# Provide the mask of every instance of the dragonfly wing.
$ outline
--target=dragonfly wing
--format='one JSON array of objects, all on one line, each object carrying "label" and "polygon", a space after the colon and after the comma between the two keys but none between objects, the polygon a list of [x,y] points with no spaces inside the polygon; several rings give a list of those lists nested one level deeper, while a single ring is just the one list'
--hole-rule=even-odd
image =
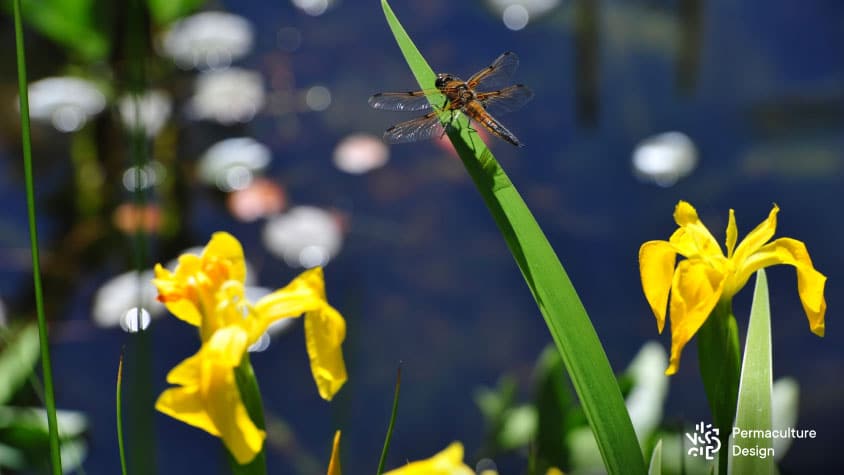
[{"label": "dragonfly wing", "polygon": [[487,90],[498,88],[510,83],[513,75],[518,66],[519,62],[518,56],[512,52],[506,52],[501,55],[489,66],[473,75],[467,82],[468,87],[472,89]]},{"label": "dragonfly wing", "polygon": [[439,94],[439,90],[435,90],[413,91],[396,93],[388,92],[375,94],[369,98],[369,105],[376,109],[396,111],[422,111],[431,109],[431,105],[428,99],[428,95]]},{"label": "dragonfly wing", "polygon": [[532,91],[524,85],[518,84],[500,90],[481,93],[478,94],[477,100],[483,104],[484,108],[496,115],[500,115],[511,112],[521,107],[532,99],[534,95]]},{"label": "dragonfly wing", "polygon": [[427,139],[438,133],[442,133],[443,128],[437,111],[433,111],[422,117],[397,124],[387,129],[384,134],[384,141],[391,144],[411,142]]}]

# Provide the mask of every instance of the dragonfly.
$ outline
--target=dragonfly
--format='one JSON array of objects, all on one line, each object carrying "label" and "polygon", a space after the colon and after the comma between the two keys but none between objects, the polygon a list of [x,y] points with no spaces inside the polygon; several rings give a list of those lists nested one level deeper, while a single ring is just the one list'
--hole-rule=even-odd
[{"label": "dragonfly", "polygon": [[[434,88],[416,91],[402,92],[384,92],[373,95],[369,100],[370,106],[376,109],[396,111],[430,111],[425,115],[390,127],[384,133],[384,141],[392,144],[418,141],[427,139],[436,134],[444,135],[446,127],[450,127],[459,111],[494,135],[517,147],[523,146],[522,142],[511,132],[493,117],[490,113],[499,115],[516,110],[533,98],[533,91],[521,84],[507,86],[519,63],[518,56],[512,52],[504,52],[492,64],[473,75],[465,81],[454,75],[446,73],[437,74]],[[432,95],[442,95],[445,99],[442,105],[438,107],[433,106],[429,100]],[[451,114],[444,126],[441,119],[443,113]]]}]

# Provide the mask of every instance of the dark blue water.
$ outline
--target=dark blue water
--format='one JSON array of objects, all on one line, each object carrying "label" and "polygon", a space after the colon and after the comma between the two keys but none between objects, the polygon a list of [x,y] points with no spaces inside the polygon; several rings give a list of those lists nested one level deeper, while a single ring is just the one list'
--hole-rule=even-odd
[{"label": "dark blue water", "polygon": [[[700,2],[700,16],[683,18],[679,1],[598,2],[592,36],[577,37],[576,18],[584,3],[568,2],[518,32],[509,31],[481,2],[426,1],[394,3],[396,13],[434,69],[468,77],[504,51],[517,51],[522,61],[515,79],[530,86],[537,98],[523,109],[501,119],[527,146],[519,150],[499,140],[489,143],[548,236],[575,285],[617,371],[622,370],[644,342],[655,338],[669,347],[669,331],[660,336],[639,284],[637,254],[641,242],[667,238],[674,229],[671,212],[679,199],[690,201],[719,240],[723,240],[728,210],[735,208],[741,237],[762,220],[775,202],[781,209],[777,235],[805,240],[816,267],[827,276],[827,337],[812,336],[799,302],[793,269],[770,268],[775,378],[791,376],[801,384],[799,427],[817,430],[817,440],[795,442],[782,462],[783,474],[844,470],[844,460],[834,450],[844,435],[841,333],[836,324],[841,304],[844,230],[839,204],[844,196],[844,21],[844,4],[831,0],[799,4],[790,1]],[[291,141],[278,136],[279,119],[268,112],[239,130],[273,146],[274,160],[267,175],[286,185],[292,203],[339,208],[351,221],[342,253],[326,268],[329,298],[347,317],[349,383],[331,405],[319,399],[310,376],[301,325],[277,341],[269,351],[252,357],[269,415],[287,422],[299,446],[324,470],[334,429],[343,428],[344,473],[374,472],[388,419],[396,367],[403,361],[402,397],[388,467],[432,455],[454,440],[464,441],[470,465],[483,440],[482,419],[472,400],[477,387],[494,385],[503,373],[515,374],[527,399],[533,364],[551,337],[497,229],[459,161],[429,143],[393,146],[389,165],[364,176],[345,175],[331,165],[331,149],[350,132],[377,133],[408,115],[370,110],[366,98],[377,91],[412,89],[415,85],[384,21],[377,1],[345,1],[318,18],[307,16],[285,2],[244,1],[222,3],[230,11],[248,17],[257,29],[257,48],[242,64],[270,75],[270,64],[287,61],[299,88],[320,84],[332,90],[333,104],[327,111],[299,113],[300,133]],[[55,348],[58,404],[90,414],[92,427],[88,474],[116,473],[118,464],[113,411],[113,382],[119,348],[128,338],[118,331],[89,330],[83,338],[59,340]],[[204,243],[213,231],[225,229],[239,235],[265,286],[280,287],[297,273],[262,249],[259,225],[240,224],[228,216],[220,200],[195,185],[186,193],[193,213],[184,223],[195,244]],[[639,140],[673,129],[687,134],[698,148],[699,164],[693,173],[668,189],[639,181],[632,173],[630,157]],[[159,473],[223,473],[218,442],[204,433],[155,414]],[[5,162],[0,194],[9,205],[0,214],[5,252],[22,262],[1,272],[3,297],[18,301],[27,296],[26,243],[21,185]],[[165,372],[196,349],[195,334],[175,319],[163,319],[151,326],[153,394],[165,388]],[[665,420],[709,420],[693,342],[685,351],[680,372],[672,378]],[[110,276],[128,268],[120,258],[109,258],[80,269],[58,320],[87,321],[93,291]],[[302,33],[302,46],[293,53],[280,52],[275,42],[281,27],[295,27]],[[292,473],[291,457],[270,448],[270,473]],[[751,291],[749,287],[736,298],[735,309],[743,337]],[[45,249],[57,240],[49,213],[44,219]],[[521,464],[503,459],[504,473],[517,473]],[[698,28],[684,57],[682,37]],[[39,175],[49,184],[58,172],[42,169]],[[5,157],[15,156],[12,140],[3,146]]]}]

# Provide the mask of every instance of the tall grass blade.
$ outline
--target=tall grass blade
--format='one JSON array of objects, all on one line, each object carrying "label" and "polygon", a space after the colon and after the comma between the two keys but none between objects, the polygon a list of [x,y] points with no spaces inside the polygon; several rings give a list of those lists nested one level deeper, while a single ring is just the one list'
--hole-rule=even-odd
[{"label": "tall grass blade", "polygon": [[401,366],[400,364],[397,370],[397,374],[395,386],[394,397],[391,414],[385,439],[377,470],[375,475],[380,475],[383,473],[384,467],[388,453],[397,413],[400,392],[401,380]]},{"label": "tall grass blade", "polygon": [[48,423],[51,466],[53,475],[60,475],[62,471],[56,408],[46,319],[44,313],[43,294],[40,271],[34,190],[28,93],[28,86],[20,0],[13,0],[19,96],[20,100],[21,133],[27,204],[33,272],[33,282],[38,323],[46,410]]},{"label": "tall grass blade", "polygon": [[[562,357],[596,439],[607,470],[611,474],[637,475],[646,473],[645,463],[620,391],[606,355],[588,316],[559,260],[520,195],[496,160],[475,132],[470,132],[467,119],[461,115],[449,129],[448,134],[466,168],[476,185],[506,241],[544,317],[549,330]],[[387,1],[381,1],[387,21],[408,64],[421,87],[425,89],[433,87],[435,75],[396,18]]]},{"label": "tall grass blade", "polygon": [[121,465],[121,471],[122,475],[127,475],[127,468],[125,456],[123,431],[122,416],[122,390],[123,368],[123,361],[124,351],[121,349],[116,384],[116,425],[118,442],[119,454]]}]

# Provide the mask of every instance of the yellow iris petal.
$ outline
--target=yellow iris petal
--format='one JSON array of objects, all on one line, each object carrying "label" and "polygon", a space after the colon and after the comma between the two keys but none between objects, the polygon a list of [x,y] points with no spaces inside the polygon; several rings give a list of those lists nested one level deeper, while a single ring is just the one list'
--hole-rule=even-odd
[{"label": "yellow iris petal", "polygon": [[730,208],[729,213],[728,224],[726,230],[726,241],[727,257],[731,257],[733,254],[737,240],[737,234],[738,234],[734,210]]},{"label": "yellow iris petal", "polygon": [[256,339],[272,323],[283,318],[300,317],[303,313],[318,309],[325,304],[324,280],[322,269],[318,267],[304,272],[284,287],[262,298],[255,304],[254,309],[260,320],[252,330]]},{"label": "yellow iris petal", "polygon": [[242,247],[239,241],[233,236],[226,232],[215,232],[202,253],[202,259],[209,261],[217,261],[223,264],[225,268],[225,275],[222,280],[237,280],[241,282],[245,282],[246,270],[245,260]]},{"label": "yellow iris petal", "polygon": [[454,442],[445,449],[432,457],[425,460],[413,462],[394,470],[385,473],[384,475],[474,475],[475,471],[463,463],[463,448],[462,444],[458,442]]},{"label": "yellow iris petal", "polygon": [[676,253],[671,245],[665,241],[650,241],[645,243],[640,247],[639,256],[640,274],[644,293],[657,320],[659,333],[663,332],[668,300],[676,258]]},{"label": "yellow iris petal", "polygon": [[219,330],[198,352],[175,367],[168,376],[168,382],[181,385],[163,392],[156,403],[156,409],[165,414],[221,438],[238,463],[245,464],[252,460],[261,449],[265,435],[251,420],[241,399],[233,370],[239,363],[246,349],[247,334],[236,325]]},{"label": "yellow iris petal", "polygon": [[724,284],[723,274],[699,260],[685,260],[680,262],[674,274],[671,292],[670,312],[672,345],[669,366],[665,373],[669,375],[676,373],[678,368],[682,350],[704,323],[720,299]]},{"label": "yellow iris petal", "polygon": [[803,307],[809,321],[811,331],[819,336],[824,336],[826,304],[824,292],[826,277],[815,269],[804,243],[790,238],[779,238],[761,248],[743,263],[742,267],[737,272],[737,279],[742,279],[745,283],[750,275],[761,268],[776,264],[785,264],[794,266],[797,273],[798,292]]},{"label": "yellow iris petal", "polygon": [[694,207],[685,201],[680,201],[675,208],[674,218],[679,227],[668,241],[675,246],[677,252],[689,258],[722,255],[722,252],[717,242],[710,232],[700,220]]},{"label": "yellow iris petal", "polygon": [[345,339],[346,327],[343,317],[333,308],[326,303],[316,310],[306,313],[304,329],[306,338],[306,345],[310,361],[313,376],[320,395],[324,399],[330,401],[347,380],[347,375],[341,348],[342,343]]},{"label": "yellow iris petal", "polygon": [[777,215],[780,209],[774,205],[767,219],[761,223],[746,236],[737,247],[733,256],[731,256],[732,260],[737,263],[737,267],[746,260],[772,238],[776,230],[777,220]]}]

